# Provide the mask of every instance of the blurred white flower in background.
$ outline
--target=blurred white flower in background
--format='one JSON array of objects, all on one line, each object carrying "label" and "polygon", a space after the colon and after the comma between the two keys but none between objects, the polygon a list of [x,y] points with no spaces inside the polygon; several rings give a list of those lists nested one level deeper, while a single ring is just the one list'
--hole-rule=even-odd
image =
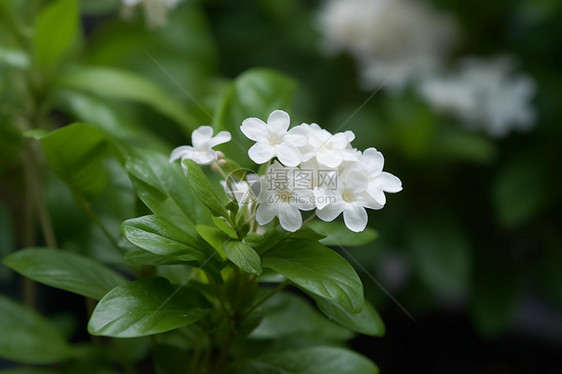
[{"label": "blurred white flower in background", "polygon": [[446,112],[459,117],[469,128],[485,130],[490,136],[501,137],[507,135],[512,129],[526,130],[532,127],[536,118],[535,111],[531,103],[536,91],[535,83],[531,78],[525,75],[513,75],[513,64],[506,58],[488,60],[472,58],[462,60],[458,71],[429,78],[421,83],[418,88],[419,95],[430,105],[439,111]]},{"label": "blurred white flower in background", "polygon": [[415,0],[330,0],[320,11],[318,18],[319,27],[324,39],[325,48],[332,52],[349,52],[357,60],[362,79],[361,83],[367,90],[383,86],[392,92],[400,91],[408,84],[439,68],[441,62],[446,56],[455,38],[456,30],[454,22],[447,16],[436,12],[423,2]]},{"label": "blurred white flower in background", "polygon": [[167,21],[167,17],[169,10],[175,7],[182,0],[122,0],[123,4],[124,4],[123,13],[124,18],[131,18],[136,7],[142,4],[144,11],[146,22],[149,28],[157,28],[165,25]]},{"label": "blurred white flower in background", "polygon": [[213,129],[209,126],[202,126],[193,131],[191,138],[192,140],[192,146],[181,146],[174,149],[171,154],[170,159],[170,163],[181,158],[183,170],[187,169],[183,163],[184,160],[188,159],[193,161],[200,165],[208,165],[218,160],[218,152],[212,149],[214,146],[225,143],[231,140],[231,134],[226,131],[222,131],[213,137]]}]

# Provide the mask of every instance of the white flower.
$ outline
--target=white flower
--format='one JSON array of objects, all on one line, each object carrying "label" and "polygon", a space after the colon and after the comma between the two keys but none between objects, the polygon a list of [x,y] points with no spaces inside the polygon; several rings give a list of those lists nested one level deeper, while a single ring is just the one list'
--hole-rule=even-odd
[{"label": "white flower", "polygon": [[228,178],[227,181],[221,180],[220,182],[228,196],[232,199],[235,199],[239,205],[246,205],[250,204],[256,200],[256,197],[259,193],[259,183],[261,183],[258,174],[248,174],[245,176],[246,180],[237,180],[237,181],[232,178]]},{"label": "white flower", "polygon": [[429,79],[421,84],[418,91],[424,100],[438,110],[454,114],[464,121],[471,128],[482,128],[492,136],[500,137],[507,135],[514,127],[523,130],[530,128],[535,122],[535,112],[530,102],[535,93],[535,83],[529,76],[511,74],[512,68],[511,63],[506,59],[497,59],[488,61],[471,58],[463,61],[458,71],[445,76]]},{"label": "white flower", "polygon": [[303,161],[308,161],[314,158],[320,166],[324,166],[330,168],[336,168],[346,161],[356,160],[356,154],[350,146],[350,142],[354,140],[355,136],[352,131],[347,131],[343,133],[332,134],[315,123],[310,124],[302,124],[294,128],[299,129],[306,134],[307,142],[300,147],[302,155]]},{"label": "white flower", "polygon": [[454,25],[448,17],[437,13],[421,0],[329,0],[321,10],[318,17],[320,30],[327,50],[335,52],[348,52],[355,57],[358,63],[363,86],[368,89],[379,88],[383,83],[385,88],[394,91],[403,89],[407,83],[425,74],[426,69],[432,69],[440,64],[447,53],[454,39],[455,29]]},{"label": "white flower", "polygon": [[125,7],[123,15],[127,18],[131,17],[133,12],[133,8],[140,5],[142,3],[144,10],[146,21],[150,28],[155,28],[160,27],[166,24],[168,11],[176,6],[181,0],[122,0]]},{"label": "white flower", "polygon": [[287,132],[290,124],[290,116],[285,112],[280,110],[276,110],[268,116],[267,124],[257,118],[249,118],[243,121],[241,129],[245,136],[256,142],[248,151],[249,158],[258,164],[264,164],[275,156],[283,165],[293,167],[299,165],[301,161],[301,154],[298,147],[306,143],[306,135],[302,128],[296,127]]},{"label": "white flower", "polygon": [[384,206],[375,201],[367,192],[368,181],[365,175],[357,170],[349,170],[339,175],[338,188],[332,195],[335,201],[316,211],[317,216],[324,221],[331,221],[338,217],[343,212],[344,223],[351,231],[360,232],[364,230],[368,221],[368,216],[365,208],[376,209],[380,209]]},{"label": "white flower", "polygon": [[208,165],[217,160],[217,152],[211,148],[215,146],[227,142],[231,140],[231,134],[226,131],[222,131],[213,137],[213,129],[209,126],[201,126],[193,132],[191,137],[192,141],[192,146],[181,146],[174,149],[171,154],[170,159],[170,163],[181,158],[182,163],[182,167],[185,167],[182,162],[186,159],[189,159],[201,165]]},{"label": "white flower", "polygon": [[358,168],[361,175],[364,175],[367,180],[367,186],[366,191],[378,204],[383,205],[386,203],[386,198],[383,192],[396,193],[402,190],[402,184],[399,178],[387,172],[382,171],[384,164],[384,158],[381,152],[378,151],[374,148],[367,148],[364,152],[357,164],[352,167],[354,168]]},{"label": "white flower", "polygon": [[289,168],[283,167],[279,162],[274,162],[268,169],[266,175],[262,179],[261,192],[258,198],[259,205],[256,212],[256,220],[260,225],[264,225],[270,222],[277,216],[279,220],[281,227],[290,232],[294,232],[301,228],[303,220],[300,210],[313,210],[315,207],[312,201],[312,192],[309,190],[297,190],[293,188],[293,168]]}]

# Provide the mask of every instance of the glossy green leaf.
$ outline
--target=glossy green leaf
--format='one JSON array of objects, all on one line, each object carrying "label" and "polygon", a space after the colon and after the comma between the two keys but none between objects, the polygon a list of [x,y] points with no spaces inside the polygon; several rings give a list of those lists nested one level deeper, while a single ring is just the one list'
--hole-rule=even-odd
[{"label": "glossy green leaf", "polygon": [[48,68],[61,59],[69,49],[79,33],[79,21],[78,0],[58,0],[53,2],[43,9],[38,18],[35,27],[34,48],[35,56],[39,65],[43,68]]},{"label": "glossy green leaf", "polygon": [[263,319],[256,329],[252,331],[249,337],[257,339],[279,339],[292,336],[301,337],[307,335],[332,341],[344,341],[352,338],[353,334],[347,330],[334,323],[329,321],[314,309],[305,299],[300,296],[286,292],[282,292],[274,296],[263,304],[259,310],[263,315]]},{"label": "glossy green leaf", "polygon": [[106,186],[108,177],[103,165],[103,158],[105,151],[105,136],[101,131],[85,124],[75,123],[49,133],[39,138],[50,167],[73,189],[88,195],[99,194]]},{"label": "glossy green leaf", "polygon": [[199,166],[194,162],[190,160],[185,160],[183,164],[187,167],[188,179],[191,187],[197,196],[209,209],[214,216],[221,217],[227,217],[228,213],[215,192],[213,187]]},{"label": "glossy green leaf", "polygon": [[339,254],[317,242],[295,241],[286,241],[274,249],[262,255],[262,266],[277,271],[303,290],[335,302],[350,312],[358,312],[362,310],[364,304],[363,287],[361,280],[352,266]]},{"label": "glossy green leaf", "polygon": [[235,159],[244,166],[251,165],[247,152],[253,142],[248,139],[240,132],[239,127],[244,119],[251,117],[256,117],[265,121],[271,112],[278,109],[289,110],[296,87],[295,81],[290,78],[272,70],[258,68],[244,72],[226,89],[214,116],[220,125],[217,129],[225,129],[231,132],[233,138],[231,142],[224,144],[224,151],[230,158]]},{"label": "glossy green leaf", "polygon": [[218,217],[213,216],[212,219],[213,223],[223,232],[233,239],[239,239],[239,238],[235,230],[227,223],[225,219]]},{"label": "glossy green leaf", "polygon": [[4,259],[4,264],[21,274],[38,282],[98,300],[113,288],[126,282],[125,278],[98,262],[74,253],[66,252],[59,250],[43,248],[31,248],[20,250]]},{"label": "glossy green leaf", "polygon": [[168,158],[160,153],[148,150],[133,150],[126,160],[125,168],[139,197],[148,207],[154,213],[165,217],[179,227],[185,230],[192,230],[196,223],[205,222],[208,212],[193,192],[187,179],[178,163],[170,163]]},{"label": "glossy green leaf", "polygon": [[385,333],[385,326],[380,316],[373,306],[369,302],[365,300],[365,304],[362,310],[358,313],[351,313],[341,307],[340,305],[319,297],[314,297],[318,307],[323,313],[331,319],[348,328],[359,333],[366,335],[382,337]]},{"label": "glossy green leaf", "polygon": [[341,246],[345,247],[352,246],[361,246],[370,243],[378,237],[378,232],[371,228],[367,227],[364,231],[357,233],[350,231],[343,223],[337,222],[327,222],[316,220],[309,223],[309,227],[318,233],[325,236],[325,238],[320,240],[321,243],[328,246]]},{"label": "glossy green leaf", "polygon": [[242,270],[246,272],[259,275],[262,271],[261,261],[260,257],[254,249],[248,245],[237,240],[226,240],[222,246],[226,257]]},{"label": "glossy green leaf", "polygon": [[208,310],[197,306],[182,292],[177,293],[170,283],[164,278],[151,278],[131,282],[111,290],[97,305],[88,324],[88,330],[91,334],[115,337],[136,337],[154,334],[168,331],[194,323],[207,314]]},{"label": "glossy green leaf", "polygon": [[68,72],[59,79],[58,84],[61,87],[73,89],[97,94],[106,97],[131,101],[136,102],[150,106],[155,110],[175,121],[187,131],[191,131],[198,127],[195,120],[174,97],[170,95],[156,84],[139,75],[133,73],[129,71],[106,67],[83,67]]},{"label": "glossy green leaf", "polygon": [[19,362],[29,364],[48,364],[63,361],[70,355],[70,349],[61,333],[50,324],[46,319],[35,312],[27,309],[15,302],[5,297],[0,295],[0,357]]},{"label": "glossy green leaf", "polygon": [[354,352],[342,348],[330,347],[313,347],[303,349],[269,354],[246,360],[236,362],[230,367],[229,374],[303,374],[377,374],[379,371],[375,364],[370,361],[366,358]]},{"label": "glossy green leaf", "polygon": [[122,232],[125,238],[131,243],[138,247],[155,254],[166,256],[182,256],[188,261],[193,261],[204,262],[209,255],[200,249],[198,244],[198,240],[191,232],[187,232],[179,228],[163,217],[156,215],[149,215],[124,221],[122,225]]}]

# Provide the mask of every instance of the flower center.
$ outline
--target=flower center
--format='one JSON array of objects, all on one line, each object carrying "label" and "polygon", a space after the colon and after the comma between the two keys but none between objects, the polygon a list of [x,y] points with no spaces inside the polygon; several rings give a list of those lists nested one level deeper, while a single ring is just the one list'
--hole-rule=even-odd
[{"label": "flower center", "polygon": [[279,136],[275,134],[271,134],[269,141],[270,145],[278,145],[282,143],[283,141],[283,137]]},{"label": "flower center", "polygon": [[352,191],[346,190],[345,190],[342,195],[343,200],[347,202],[353,202],[355,199],[355,195]]}]

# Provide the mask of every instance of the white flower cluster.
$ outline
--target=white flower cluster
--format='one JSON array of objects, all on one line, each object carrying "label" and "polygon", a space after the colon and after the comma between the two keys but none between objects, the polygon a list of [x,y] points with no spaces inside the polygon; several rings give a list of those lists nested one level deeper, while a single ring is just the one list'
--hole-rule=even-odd
[{"label": "white flower cluster", "polygon": [[[301,228],[303,223],[301,211],[313,211],[322,220],[331,221],[343,213],[344,222],[351,231],[358,232],[365,230],[368,219],[366,208],[378,210],[386,204],[385,192],[392,193],[399,192],[402,188],[401,180],[389,173],[383,171],[384,161],[383,155],[373,147],[361,152],[350,145],[356,136],[350,131],[333,134],[315,124],[301,124],[290,129],[290,116],[285,112],[277,109],[268,116],[267,123],[257,118],[249,118],[243,121],[241,131],[250,139],[256,142],[248,151],[249,157],[258,164],[269,163],[265,175],[247,174],[244,180],[238,182],[224,181],[223,185],[228,194],[240,204],[257,203],[256,222],[264,226],[277,217],[281,226],[287,231],[294,232]],[[230,133],[223,131],[212,137],[212,127],[203,126],[192,133],[192,146],[181,146],[172,151],[170,161],[190,159],[201,165],[208,165],[220,160],[223,156],[212,148],[231,139]],[[249,201],[252,195],[256,200]]]},{"label": "white flower cluster", "polygon": [[279,162],[275,161],[268,167],[266,175],[262,176],[262,186],[258,201],[256,220],[261,225],[266,225],[277,216],[282,227],[288,231],[296,231],[302,226],[302,218],[301,211],[315,210],[318,218],[330,222],[343,213],[344,221],[348,228],[355,232],[365,230],[368,218],[365,208],[381,209],[386,201],[384,192],[397,192],[402,189],[401,182],[397,177],[382,171],[384,162],[382,154],[372,147],[361,153],[350,145],[356,136],[350,131],[333,134],[315,124],[301,124],[289,130],[290,122],[289,115],[283,111],[277,110],[271,113],[266,123],[257,118],[248,118],[242,123],[241,130],[249,139],[256,141],[248,153],[251,159],[258,164],[263,164],[276,157]]},{"label": "white flower cluster", "polygon": [[123,14],[125,18],[129,18],[132,16],[134,8],[142,4],[144,10],[146,22],[149,28],[155,28],[163,26],[166,24],[168,11],[176,6],[182,0],[122,0],[124,6]]},{"label": "white flower cluster", "polygon": [[514,128],[525,130],[530,128],[535,121],[536,116],[531,101],[535,93],[535,83],[530,77],[523,75],[512,75],[512,65],[507,59],[484,60],[471,58],[462,61],[459,70],[444,76],[438,76],[426,80],[419,85],[418,90],[420,95],[426,102],[437,110],[455,115],[461,119],[470,127],[476,129],[481,128],[492,136],[497,137],[505,136]]},{"label": "white flower cluster", "polygon": [[383,86],[392,92],[400,91],[408,84],[435,69],[449,50],[455,35],[454,24],[449,17],[438,13],[419,0],[329,0],[319,13],[319,27],[324,39],[326,49],[337,52],[341,51],[348,52],[358,61],[362,82],[367,90]]}]

